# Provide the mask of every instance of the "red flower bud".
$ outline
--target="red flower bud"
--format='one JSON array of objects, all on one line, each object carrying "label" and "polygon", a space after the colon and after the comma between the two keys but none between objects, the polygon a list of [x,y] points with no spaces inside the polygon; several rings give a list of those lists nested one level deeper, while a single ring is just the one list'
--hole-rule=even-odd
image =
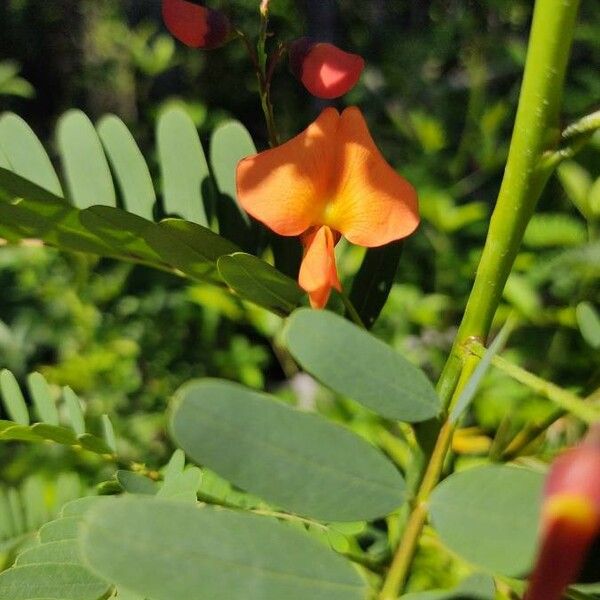
[{"label": "red flower bud", "polygon": [[330,43],[315,43],[307,38],[301,38],[292,43],[290,50],[290,69],[312,95],[325,99],[331,99],[336,98],[348,92],[358,81],[364,68],[364,59],[358,55],[345,52]]},{"label": "red flower bud", "polygon": [[537,561],[525,599],[530,600],[560,600],[565,588],[576,580],[584,565],[589,550],[600,534],[600,425],[595,425],[582,444],[566,452],[553,463],[546,481],[542,517],[541,543]]},{"label": "red flower bud", "polygon": [[165,24],[170,33],[177,39],[188,46],[196,48],[214,49],[224,44],[229,40],[232,29],[227,16],[220,11],[210,9],[186,0],[162,0],[162,13]]}]

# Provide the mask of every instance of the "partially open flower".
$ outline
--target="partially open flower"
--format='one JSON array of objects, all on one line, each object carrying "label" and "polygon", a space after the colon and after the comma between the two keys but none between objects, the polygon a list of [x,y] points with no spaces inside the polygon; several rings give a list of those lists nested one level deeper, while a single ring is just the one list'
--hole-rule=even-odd
[{"label": "partially open flower", "polygon": [[526,596],[526,600],[560,600],[566,587],[575,581],[584,565],[589,550],[600,535],[600,424],[592,428],[582,444],[566,452],[553,463],[546,482],[542,516],[542,527],[540,548],[537,561]]},{"label": "partially open flower", "polygon": [[336,269],[334,247],[342,235],[351,242],[365,247],[377,247],[410,235],[418,227],[419,219],[416,193],[413,187],[388,164],[377,149],[359,109],[351,106],[340,115],[334,108],[327,108],[306,130],[282,145],[242,160],[237,168],[237,190],[240,203],[249,214],[280,235],[301,237],[305,251],[299,274],[299,284],[308,293],[312,307],[321,308],[326,305],[332,288],[341,289]]},{"label": "partially open flower", "polygon": [[220,11],[214,10],[186,0],[162,0],[162,13],[165,24],[170,33],[177,39],[188,46],[195,48],[214,49],[226,43],[230,38],[232,28],[227,16]]},{"label": "partially open flower", "polygon": [[289,53],[291,71],[303,84],[312,95],[325,99],[332,99],[343,95],[355,86],[359,79],[364,67],[364,60],[359,55],[348,53],[329,43],[316,43],[306,38],[300,38],[291,44]]}]

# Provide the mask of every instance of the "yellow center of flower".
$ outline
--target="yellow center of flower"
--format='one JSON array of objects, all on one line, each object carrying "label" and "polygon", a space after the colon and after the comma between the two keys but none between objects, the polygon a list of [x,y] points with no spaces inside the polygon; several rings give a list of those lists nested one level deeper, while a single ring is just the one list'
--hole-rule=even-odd
[{"label": "yellow center of flower", "polygon": [[544,511],[544,520],[549,523],[561,520],[567,521],[582,531],[593,532],[597,530],[600,525],[600,515],[597,510],[588,498],[573,494],[561,494],[550,498],[545,504]]},{"label": "yellow center of flower", "polygon": [[336,216],[335,205],[333,201],[329,201],[324,205],[322,214],[318,224],[320,224],[328,226],[334,230],[336,229],[335,224]]}]

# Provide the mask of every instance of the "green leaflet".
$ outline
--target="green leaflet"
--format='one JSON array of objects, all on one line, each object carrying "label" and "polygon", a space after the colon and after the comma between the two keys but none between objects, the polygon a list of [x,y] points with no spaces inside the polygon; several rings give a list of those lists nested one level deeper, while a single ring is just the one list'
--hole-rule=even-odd
[{"label": "green leaflet", "polygon": [[281,315],[289,314],[300,302],[304,294],[295,281],[282,273],[266,262],[252,255],[240,253],[220,257],[217,263],[219,272],[224,281],[242,298]]},{"label": "green leaflet", "polygon": [[256,153],[256,148],[249,133],[243,125],[236,121],[228,121],[216,128],[212,133],[210,148],[210,161],[216,184],[219,193],[216,206],[220,233],[227,238],[232,240],[242,248],[252,252],[256,251],[257,228],[253,225],[245,211],[238,205],[236,187],[236,170],[238,162],[243,158]]},{"label": "green leaflet", "polygon": [[415,593],[411,593],[401,596],[401,600],[494,600],[496,596],[494,580],[490,576],[481,574],[476,574],[462,581],[456,588],[448,590],[434,590]]},{"label": "green leaflet", "polygon": [[61,399],[65,406],[69,424],[59,424],[56,402],[52,397],[47,382],[40,373],[32,373],[28,378],[28,382],[40,422],[34,422],[19,385],[13,374],[6,369],[0,372],[0,396],[8,414],[12,420],[0,420],[0,441],[16,440],[33,442],[50,441],[65,445],[78,445],[97,454],[115,455],[116,443],[111,422],[106,414],[102,417],[103,437],[98,437],[87,432],[81,401],[69,387],[64,388]]},{"label": "green leaflet", "polygon": [[38,543],[30,547],[18,556],[14,566],[0,574],[0,597],[13,600],[99,600],[106,597],[109,591],[110,585],[90,572],[82,562],[77,542],[77,537],[82,514],[67,514],[72,505],[89,507],[106,501],[106,498],[90,497],[67,504],[64,509],[61,517],[44,525],[40,530]]},{"label": "green leaflet", "polygon": [[149,220],[153,220],[153,209],[156,202],[156,196],[148,166],[132,135],[123,122],[117,117],[113,115],[107,115],[100,120],[97,125],[97,131],[110,162],[120,189],[126,209],[132,213]]},{"label": "green leaflet", "polygon": [[576,308],[576,316],[578,325],[582,336],[585,340],[592,348],[596,349],[600,348],[600,316],[594,307],[590,302],[580,302]]},{"label": "green leaflet", "polygon": [[284,340],[290,352],[303,368],[336,392],[349,397],[386,418],[415,422],[433,418],[439,411],[439,400],[433,387],[423,372],[377,338],[335,314],[327,311],[299,309],[288,319],[284,333]]},{"label": "green leaflet", "polygon": [[99,600],[105,596],[109,586],[102,580],[92,575],[83,567],[77,564],[63,563],[38,563],[14,567],[0,574],[0,596],[12,600]]},{"label": "green leaflet", "polygon": [[62,196],[62,189],[58,177],[42,144],[26,122],[14,113],[4,113],[0,118],[0,153],[7,159],[4,165],[0,159],[0,166],[10,169],[19,175],[55,195]]},{"label": "green leaflet", "polygon": [[210,180],[208,165],[195,125],[185,110],[177,106],[172,106],[161,113],[157,127],[157,143],[160,160],[164,209],[167,214],[181,216],[187,220],[206,226],[208,222],[204,201],[205,192]]},{"label": "green leaflet", "polygon": [[95,205],[116,206],[115,192],[109,166],[97,133],[89,118],[82,112],[78,110],[69,110],[59,120],[56,133],[71,201],[77,208],[84,209]]},{"label": "green leaflet", "polygon": [[536,546],[543,479],[543,474],[522,468],[492,465],[474,468],[451,475],[434,490],[430,499],[430,516],[433,525],[446,545],[472,563],[502,574],[516,577],[526,575],[531,568]]},{"label": "green leaflet", "polygon": [[171,421],[171,431],[176,442],[194,461],[206,466],[239,487],[289,511],[328,521],[352,521],[369,520],[387,515],[399,507],[404,497],[404,481],[396,469],[379,451],[352,432],[317,415],[298,411],[265,394],[255,392],[236,384],[218,380],[198,380],[184,385],[177,393],[177,402]]},{"label": "green leaflet", "polygon": [[84,516],[80,537],[80,547],[86,563],[101,576],[137,594],[159,600],[189,600],[191,589],[195,600],[213,600],[217,598],[238,600],[365,600],[366,586],[350,563],[313,539],[308,534],[266,517],[208,507],[198,508],[192,505],[173,501],[131,497],[119,499],[93,508]]}]

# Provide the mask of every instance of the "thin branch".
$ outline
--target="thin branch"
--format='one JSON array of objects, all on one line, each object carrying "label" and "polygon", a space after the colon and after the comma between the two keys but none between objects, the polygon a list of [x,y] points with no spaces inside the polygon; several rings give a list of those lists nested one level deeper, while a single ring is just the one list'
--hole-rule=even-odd
[{"label": "thin branch", "polygon": [[[493,356],[492,364],[515,380],[523,384],[541,396],[556,404],[562,409],[569,412],[588,424],[596,423],[600,418],[600,410],[586,402],[578,396],[508,361],[500,356]],[[470,352],[480,358],[484,357],[485,347],[477,342],[472,342],[467,347]]]}]

